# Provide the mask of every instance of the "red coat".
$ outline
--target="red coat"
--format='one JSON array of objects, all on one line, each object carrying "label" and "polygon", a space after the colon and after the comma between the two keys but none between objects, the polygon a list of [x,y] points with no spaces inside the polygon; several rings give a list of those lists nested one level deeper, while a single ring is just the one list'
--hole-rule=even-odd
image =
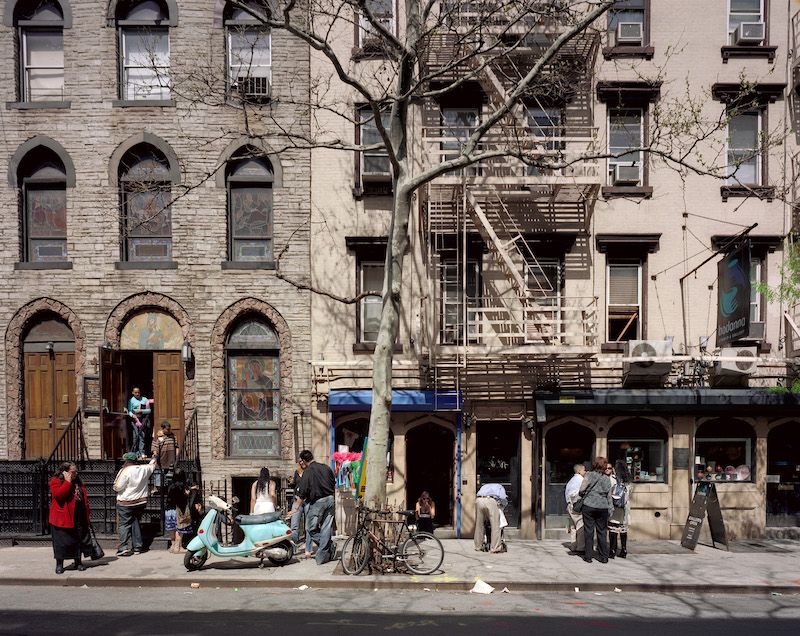
[{"label": "red coat", "polygon": [[[49,515],[49,523],[54,526],[65,528],[74,528],[75,524],[74,520],[75,512],[75,483],[63,480],[59,477],[55,477],[50,480],[50,489],[52,497]],[[80,485],[83,497],[83,501],[87,525],[89,522],[89,509],[87,492],[84,486]]]}]

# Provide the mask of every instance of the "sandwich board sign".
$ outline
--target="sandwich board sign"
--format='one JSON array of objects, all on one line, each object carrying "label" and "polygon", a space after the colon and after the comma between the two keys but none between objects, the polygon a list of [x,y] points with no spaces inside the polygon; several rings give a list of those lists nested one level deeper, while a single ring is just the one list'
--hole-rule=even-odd
[{"label": "sandwich board sign", "polygon": [[714,482],[704,482],[697,484],[681,540],[681,545],[686,548],[692,550],[696,548],[704,520],[707,514],[713,548],[718,544],[724,545],[727,551],[728,545],[725,528],[718,496]]}]

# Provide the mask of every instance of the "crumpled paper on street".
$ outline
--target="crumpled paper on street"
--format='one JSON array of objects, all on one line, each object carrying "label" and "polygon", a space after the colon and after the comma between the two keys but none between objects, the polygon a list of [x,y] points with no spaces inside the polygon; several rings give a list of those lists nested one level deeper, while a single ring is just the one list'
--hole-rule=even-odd
[{"label": "crumpled paper on street", "polygon": [[470,591],[470,593],[487,594],[491,594],[494,590],[494,588],[485,582],[480,579],[476,579],[476,581],[473,587]]}]

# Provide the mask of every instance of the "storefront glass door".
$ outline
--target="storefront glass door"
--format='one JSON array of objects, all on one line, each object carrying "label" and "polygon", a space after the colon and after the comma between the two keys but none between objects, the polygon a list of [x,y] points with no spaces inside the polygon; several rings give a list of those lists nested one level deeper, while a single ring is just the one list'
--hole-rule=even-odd
[{"label": "storefront glass door", "polygon": [[594,455],[595,435],[591,430],[579,424],[569,422],[550,429],[545,436],[545,527],[551,529],[566,528],[568,518],[564,493],[566,484],[574,474],[574,464],[584,463],[588,468]]},{"label": "storefront glass door", "polygon": [[498,483],[505,488],[509,502],[505,514],[510,527],[518,527],[520,522],[520,440],[521,434],[519,422],[480,422],[477,426],[477,466],[478,490],[483,484]]}]

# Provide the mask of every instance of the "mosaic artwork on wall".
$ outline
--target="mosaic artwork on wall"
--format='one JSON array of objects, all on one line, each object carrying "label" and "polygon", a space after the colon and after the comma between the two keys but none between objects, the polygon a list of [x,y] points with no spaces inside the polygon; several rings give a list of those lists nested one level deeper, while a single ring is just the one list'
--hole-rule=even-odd
[{"label": "mosaic artwork on wall", "polygon": [[180,350],[183,343],[183,337],[180,326],[173,317],[163,312],[152,311],[139,313],[132,317],[123,327],[120,340],[120,347],[124,350]]}]

